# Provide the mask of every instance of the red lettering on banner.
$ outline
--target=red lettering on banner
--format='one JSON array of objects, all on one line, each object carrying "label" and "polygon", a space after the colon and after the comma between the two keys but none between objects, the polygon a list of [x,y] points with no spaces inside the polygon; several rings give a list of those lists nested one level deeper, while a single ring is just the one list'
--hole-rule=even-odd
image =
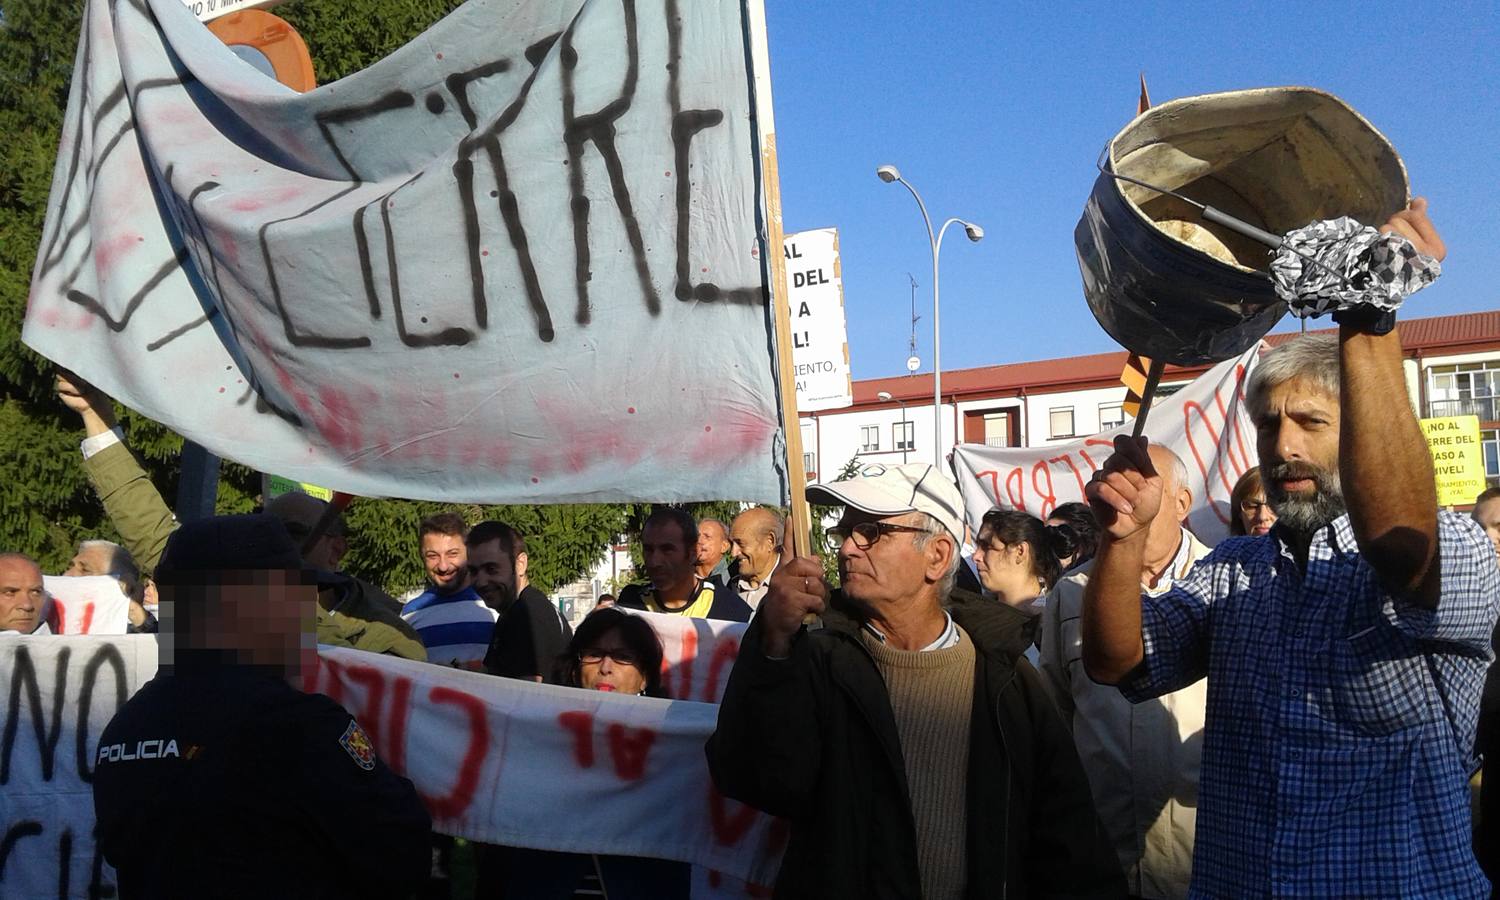
[{"label": "red lettering on banner", "polygon": [[1085,489],[1085,481],[1079,469],[1072,459],[1071,454],[1064,454],[1063,456],[1052,458],[1048,462],[1055,463],[1063,463],[1071,470],[1077,482],[1080,495],[1081,497]]},{"label": "red lettering on banner", "polygon": [[366,690],[366,699],[364,705],[358,710],[345,706],[371,737],[378,751],[384,756],[389,756],[383,727],[383,711],[385,688],[385,678],[380,671],[369,666],[355,664],[345,667],[345,675],[352,684],[363,686]]},{"label": "red lettering on banner", "polygon": [[55,634],[65,634],[66,612],[66,605],[54,597],[49,606],[47,622],[51,631]]},{"label": "red lettering on banner", "polygon": [[678,675],[677,690],[671,694],[676,699],[690,699],[692,669],[697,653],[697,635],[694,629],[685,629],[682,633],[681,641],[680,656],[677,667]]},{"label": "red lettering on banner", "polygon": [[703,702],[716,703],[719,699],[719,683],[724,667],[733,663],[737,657],[739,646],[738,641],[732,638],[723,638],[718,641],[711,659],[708,677],[702,697]]},{"label": "red lettering on banner", "polygon": [[1084,447],[1080,448],[1079,452],[1083,459],[1088,463],[1091,473],[1101,468],[1101,464],[1096,462],[1088,452],[1087,447],[1102,446],[1108,448],[1113,452],[1113,441],[1096,438],[1090,438],[1085,441]]},{"label": "red lettering on banner", "polygon": [[623,780],[631,781],[640,779],[644,773],[647,754],[658,736],[654,730],[646,728],[635,729],[634,735],[623,724],[613,723],[608,726],[607,736],[616,774]]},{"label": "red lettering on banner", "polygon": [[[719,845],[729,847],[737,845],[753,824],[759,811],[753,807],[728,800],[712,784],[709,789],[709,803],[712,826],[715,839]],[[729,813],[727,805],[732,802],[739,808],[734,814]]]},{"label": "red lettering on banner", "polygon": [[392,705],[392,714],[391,733],[388,748],[388,763],[392,769],[402,774],[406,772],[404,754],[405,750],[407,725],[410,711],[411,679],[406,677],[394,678]]},{"label": "red lettering on banner", "polygon": [[976,479],[982,482],[987,477],[990,482],[990,496],[994,504],[999,505],[1000,492],[998,472],[994,470],[987,470],[976,473]]},{"label": "red lettering on banner", "polygon": [[[1232,425],[1237,426],[1237,422],[1232,423],[1222,397],[1222,391],[1216,391],[1214,397],[1215,403],[1220,415],[1220,420],[1225,423],[1224,432],[1223,451],[1220,455],[1221,460],[1227,457],[1233,469],[1236,481],[1250,465],[1241,440],[1238,447],[1239,455],[1235,456],[1236,444],[1229,440]],[[1234,431],[1238,434],[1239,428],[1233,427]]]},{"label": "red lettering on banner", "polygon": [[321,663],[321,668],[324,675],[322,692],[337,703],[343,706],[345,699],[345,691],[343,681],[343,666],[330,660],[323,659]]},{"label": "red lettering on banner", "polygon": [[[1022,469],[1016,468],[1007,473],[1005,478],[1006,494],[1012,508],[1025,511],[1024,478]],[[1016,483],[1012,488],[1012,481]]]},{"label": "red lettering on banner", "polygon": [[[1198,469],[1204,480],[1205,488],[1207,492],[1211,478],[1208,471],[1208,466],[1199,450],[1192,421],[1195,412],[1216,452],[1219,446],[1219,435],[1215,430],[1204,410],[1196,402],[1188,401],[1183,405],[1184,430],[1187,441]],[[1229,520],[1224,511],[1219,508],[1217,504],[1210,502],[1206,504],[1222,522],[1227,524]],[[1225,487],[1226,492],[1231,491],[1232,487],[1225,477],[1221,465],[1218,465],[1218,474]]]},{"label": "red lettering on banner", "polygon": [[433,703],[457,706],[467,714],[470,742],[460,765],[456,784],[449,794],[439,797],[422,796],[434,819],[457,819],[473,802],[489,740],[486,706],[480,699],[467,693],[443,686],[436,686],[429,691],[428,698]]},{"label": "red lettering on banner", "polygon": [[560,713],[557,718],[560,725],[573,733],[575,759],[579,768],[591,768],[594,762],[592,734],[593,715],[587,712],[574,710]]},{"label": "red lettering on banner", "polygon": [[[1056,504],[1056,498],[1050,468],[1046,460],[1034,464],[1032,470],[1032,485],[1038,496],[1039,510],[1037,514],[1039,518],[1045,519]],[[1039,475],[1045,475],[1047,484],[1045,490],[1039,482]]]},{"label": "red lettering on banner", "polygon": [[89,634],[91,631],[91,627],[95,609],[95,603],[91,601],[85,604],[85,609],[78,633],[83,634]]}]

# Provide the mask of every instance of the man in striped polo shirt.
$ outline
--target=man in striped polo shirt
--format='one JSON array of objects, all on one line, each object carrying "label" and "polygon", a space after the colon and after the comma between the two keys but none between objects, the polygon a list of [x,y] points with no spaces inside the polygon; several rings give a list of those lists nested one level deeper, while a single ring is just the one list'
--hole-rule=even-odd
[{"label": "man in striped polo shirt", "polygon": [[497,612],[489,607],[470,584],[467,568],[466,525],[458,513],[446,512],[427,517],[419,524],[419,538],[423,562],[429,581],[428,590],[405,604],[401,617],[417,631],[431,662],[476,670],[481,668],[497,619]]}]

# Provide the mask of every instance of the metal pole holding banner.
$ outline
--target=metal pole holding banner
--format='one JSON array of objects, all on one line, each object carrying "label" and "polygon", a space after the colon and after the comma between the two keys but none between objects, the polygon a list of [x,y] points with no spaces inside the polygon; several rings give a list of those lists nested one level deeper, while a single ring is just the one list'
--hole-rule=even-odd
[{"label": "metal pole holding banner", "polygon": [[745,6],[751,61],[756,123],[761,161],[761,179],[765,200],[765,248],[770,277],[770,299],[774,323],[777,358],[777,377],[783,433],[786,447],[790,521],[789,535],[795,556],[811,556],[811,517],[806,498],[806,479],[796,398],[792,352],[793,346],[787,290],[783,219],[780,192],[765,12],[762,0],[748,0]]},{"label": "metal pole holding banner", "polygon": [[181,455],[181,472],[175,514],[179,522],[186,523],[210,517],[214,515],[220,465],[220,459],[200,445],[184,439]]}]

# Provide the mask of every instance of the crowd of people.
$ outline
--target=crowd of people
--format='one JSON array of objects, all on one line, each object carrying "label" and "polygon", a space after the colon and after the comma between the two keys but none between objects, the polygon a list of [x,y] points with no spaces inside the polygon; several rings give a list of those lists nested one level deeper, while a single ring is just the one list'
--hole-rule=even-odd
[{"label": "crowd of people", "polygon": [[[781,512],[753,506],[726,523],[659,506],[640,529],[645,576],[572,627],[529,581],[526,537],[507,524],[444,513],[423,520],[416,537],[427,589],[403,604],[338,568],[349,537],[320,500],[287,494],[258,514],[178,524],[125,445],[103,399],[65,374],[58,392],[84,418],[84,465],[125,544],[81,543],[67,574],[109,574],[130,600],[130,629],[172,635],[173,656],[103,732],[101,745],[155,746],[156,767],[102,757],[94,785],[101,850],[119,872],[120,896],[310,896],[354,868],[360,896],[407,896],[428,890],[447,853],[409,782],[384,767],[357,722],[327,697],[295,698],[284,677],[316,642],[587,690],[662,698],[663,646],[639,611],[748,622],[705,755],[717,789],[791,825],[774,892],[781,897],[1485,897],[1500,857],[1500,791],[1481,792],[1477,834],[1470,810],[1471,779],[1500,740],[1500,683],[1488,677],[1500,608],[1500,488],[1481,493],[1468,516],[1438,509],[1427,447],[1405,398],[1397,336],[1352,322],[1337,335],[1300,336],[1263,355],[1245,389],[1261,462],[1234,485],[1227,511],[1232,536],[1209,548],[1184,525],[1195,502],[1185,464],[1169,448],[1122,436],[1078,503],[1061,505],[1045,519],[996,508],[970,533],[957,487],[932,465],[865,466],[848,479],[809,487],[809,500],[843,508],[829,535],[839,563],[834,582],[817,556],[791,556]],[[477,897],[686,897],[690,879],[682,862],[481,847]],[[10,632],[47,633],[46,592],[36,563],[16,553],[0,555],[0,622]],[[163,840],[212,847],[182,866],[152,850]],[[296,769],[270,793],[248,773]],[[205,821],[203,796],[224,798],[214,823]],[[1413,233],[1433,246],[1423,215]],[[360,818],[357,841],[340,822]]]}]

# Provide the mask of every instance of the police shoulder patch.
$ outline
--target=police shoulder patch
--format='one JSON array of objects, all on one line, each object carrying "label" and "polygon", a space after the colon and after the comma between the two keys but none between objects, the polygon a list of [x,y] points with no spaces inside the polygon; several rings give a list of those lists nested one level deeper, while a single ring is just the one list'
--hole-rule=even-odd
[{"label": "police shoulder patch", "polygon": [[376,762],[376,757],[372,741],[368,735],[356,721],[351,720],[339,740],[340,744],[354,761],[364,770],[373,770]]}]

